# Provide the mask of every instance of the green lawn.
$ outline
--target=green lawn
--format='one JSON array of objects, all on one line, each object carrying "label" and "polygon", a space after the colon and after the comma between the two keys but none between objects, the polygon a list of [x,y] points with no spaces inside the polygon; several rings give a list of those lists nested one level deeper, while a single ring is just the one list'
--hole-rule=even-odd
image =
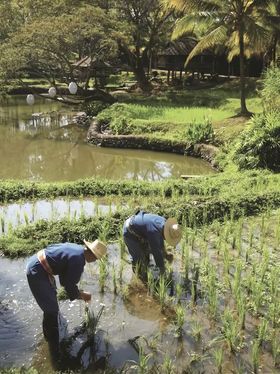
[{"label": "green lawn", "polygon": [[[125,100],[127,105],[127,115],[134,120],[134,124],[140,128],[144,132],[148,125],[153,129],[152,136],[166,137],[173,139],[184,137],[185,129],[189,124],[210,121],[212,124],[219,143],[228,142],[244,129],[249,118],[239,117],[237,115],[240,109],[239,88],[237,81],[233,81],[211,88],[199,89],[171,90],[147,97],[140,95],[131,95],[128,100]],[[262,111],[261,101],[257,93],[257,81],[250,80],[248,89],[246,102],[248,110],[253,113],[258,113]]]}]

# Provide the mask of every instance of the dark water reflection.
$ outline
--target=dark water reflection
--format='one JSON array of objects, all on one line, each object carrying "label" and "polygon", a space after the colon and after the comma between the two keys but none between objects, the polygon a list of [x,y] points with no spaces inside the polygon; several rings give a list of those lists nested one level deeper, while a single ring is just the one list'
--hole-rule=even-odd
[{"label": "dark water reflection", "polygon": [[42,99],[36,99],[36,104],[31,107],[26,104],[25,97],[16,96],[1,102],[0,111],[0,136],[1,140],[0,153],[0,178],[24,179],[48,181],[71,180],[89,177],[101,177],[112,179],[157,180],[173,177],[178,177],[182,174],[208,174],[213,172],[209,164],[202,160],[168,153],[136,150],[111,149],[92,146],[86,143],[86,129],[71,124],[73,115],[68,108],[59,103]]}]

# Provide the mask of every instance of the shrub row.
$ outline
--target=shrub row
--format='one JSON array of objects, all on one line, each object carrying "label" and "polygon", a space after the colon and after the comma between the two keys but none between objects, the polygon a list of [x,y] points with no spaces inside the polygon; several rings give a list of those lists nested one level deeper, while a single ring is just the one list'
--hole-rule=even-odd
[{"label": "shrub row", "polygon": [[22,200],[42,199],[43,198],[52,199],[58,197],[66,197],[70,198],[96,196],[107,196],[111,195],[122,196],[145,196],[149,197],[158,196],[165,197],[193,195],[214,196],[227,194],[231,195],[233,191],[238,194],[246,193],[248,190],[269,191],[279,190],[280,182],[280,174],[275,174],[264,171],[260,172],[256,171],[249,171],[240,173],[224,173],[185,180],[177,179],[156,182],[134,181],[128,180],[116,181],[101,179],[87,179],[70,182],[64,182],[48,183],[24,181],[0,181],[0,203],[4,203]]}]

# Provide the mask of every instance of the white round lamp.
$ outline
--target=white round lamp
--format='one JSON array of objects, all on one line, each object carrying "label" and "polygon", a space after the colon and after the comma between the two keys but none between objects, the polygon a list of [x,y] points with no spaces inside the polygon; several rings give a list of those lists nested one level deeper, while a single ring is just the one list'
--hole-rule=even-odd
[{"label": "white round lamp", "polygon": [[54,87],[50,87],[48,91],[49,96],[53,98],[56,96],[56,88]]},{"label": "white round lamp", "polygon": [[26,98],[26,101],[28,105],[33,105],[35,101],[35,98],[33,94],[28,94]]},{"label": "white round lamp", "polygon": [[76,83],[74,82],[70,82],[69,86],[68,87],[70,93],[74,95],[77,93],[78,87]]}]

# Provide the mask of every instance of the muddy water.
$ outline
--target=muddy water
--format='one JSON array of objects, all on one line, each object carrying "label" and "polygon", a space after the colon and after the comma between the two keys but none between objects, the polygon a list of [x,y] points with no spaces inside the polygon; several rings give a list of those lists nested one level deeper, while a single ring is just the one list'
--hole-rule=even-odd
[{"label": "muddy water", "polygon": [[23,96],[16,96],[0,102],[0,136],[1,140],[0,155],[0,178],[6,178],[49,181],[68,180],[89,177],[104,177],[110,179],[160,180],[172,177],[179,177],[183,174],[209,174],[213,172],[209,164],[202,160],[173,154],[135,150],[110,149],[92,146],[86,143],[86,129],[71,124],[73,115],[69,107],[62,106],[62,104],[44,99],[36,99],[35,106],[28,106]]},{"label": "muddy water", "polygon": [[[163,315],[158,302],[147,294],[147,289],[137,283],[133,280],[128,256],[125,257],[123,273],[120,283],[120,250],[117,244],[111,244],[108,249],[109,261],[104,293],[100,292],[98,263],[87,264],[79,287],[92,293],[93,297],[89,307],[96,314],[104,307],[96,333],[97,348],[96,359],[107,356],[108,366],[117,369],[133,365],[128,360],[139,361],[137,352],[139,342],[146,353],[154,353],[154,358],[158,364],[163,362],[165,358],[171,358],[176,368],[175,373],[217,373],[217,368],[213,357],[215,349],[222,348],[224,353],[223,373],[252,373],[250,347],[252,338],[256,332],[257,320],[248,314],[246,318],[246,334],[245,347],[241,352],[231,355],[225,343],[217,341],[217,337],[221,337],[221,326],[219,322],[210,318],[207,313],[207,305],[203,299],[198,298],[196,307],[191,307],[189,291],[184,290],[180,298],[185,314],[182,337],[177,338],[173,324],[175,300]],[[41,329],[41,312],[32,297],[26,282],[24,271],[26,260],[9,260],[2,257],[0,263],[0,367],[32,365],[41,373],[50,372],[51,367],[47,348]],[[60,334],[63,339],[69,339],[74,335],[84,318],[84,302],[79,300],[72,301],[60,301]],[[180,248],[176,248],[173,279],[183,284]],[[273,367],[270,356],[264,354],[262,358],[264,373],[278,373],[279,369]],[[78,334],[69,351],[73,356],[78,352],[87,337]],[[89,363],[89,355],[86,351],[81,362],[90,374],[94,371]],[[118,280],[116,294],[114,293],[113,278],[113,264],[116,271]],[[136,373],[130,369],[126,373]],[[151,366],[153,359],[148,362]],[[200,250],[195,247],[195,252]]]},{"label": "muddy water", "polygon": [[[49,357],[47,347],[44,341],[41,329],[41,321],[42,313],[33,298],[28,287],[24,271],[27,259],[11,260],[1,257],[0,262],[0,337],[0,367],[6,367],[26,365],[33,365],[38,368],[39,372],[46,372],[50,367]],[[149,304],[147,308],[146,291],[136,299],[123,303],[121,296],[114,294],[109,276],[104,294],[99,292],[98,277],[98,264],[87,264],[82,280],[82,287],[92,293],[93,299],[90,305],[96,316],[102,307],[104,308],[98,327],[97,337],[99,341],[97,357],[110,354],[110,364],[114,367],[121,367],[125,360],[137,360],[138,355],[134,347],[128,342],[141,334],[148,336],[159,331],[165,323],[166,318],[160,313],[159,307],[152,299],[148,300]],[[77,300],[72,302],[68,301],[60,301],[61,314],[60,319],[60,334],[63,339],[74,333],[74,329],[82,323],[84,316],[84,301]],[[112,245],[109,249],[112,264],[118,256],[118,248]],[[124,272],[124,283],[129,282],[131,275],[128,264]],[[80,348],[81,342],[77,340],[72,347],[72,354]],[[86,364],[87,358],[84,358]]]}]

